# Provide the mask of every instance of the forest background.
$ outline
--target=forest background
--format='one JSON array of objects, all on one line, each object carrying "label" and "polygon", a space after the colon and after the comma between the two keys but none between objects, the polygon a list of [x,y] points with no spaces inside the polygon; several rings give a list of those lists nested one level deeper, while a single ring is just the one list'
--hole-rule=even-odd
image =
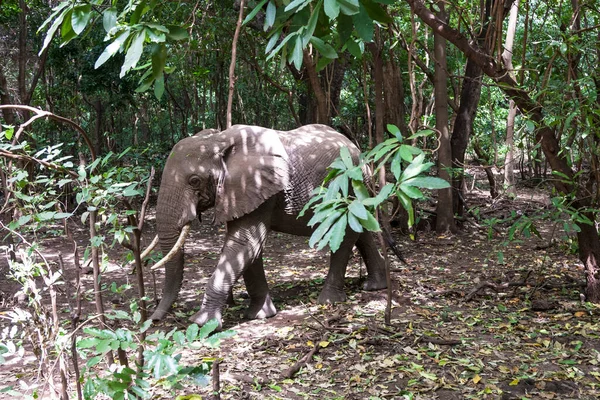
[{"label": "forest background", "polygon": [[[460,232],[468,218],[492,227],[496,222],[479,216],[466,200],[472,171],[485,171],[490,202],[518,197],[520,185],[532,185],[549,193],[552,212],[532,215],[511,214],[509,235],[532,235],[561,219],[561,227],[573,240],[569,245],[582,264],[583,294],[588,303],[600,303],[598,212],[598,147],[600,115],[600,9],[597,1],[485,1],[297,0],[163,2],[152,1],[124,2],[43,2],[19,0],[0,3],[0,103],[2,107],[2,225],[7,242],[20,233],[37,232],[42,225],[77,218],[68,205],[54,209],[60,203],[86,204],[85,219],[105,207],[116,240],[134,243],[136,220],[118,226],[119,217],[131,217],[123,198],[141,207],[151,165],[159,172],[173,143],[204,128],[223,129],[236,122],[284,130],[311,123],[327,123],[357,141],[365,151],[390,138],[411,138],[409,143],[425,150],[437,164],[437,175],[451,183],[451,187],[437,191],[435,206],[416,220],[429,218],[439,234]],[[405,208],[423,196],[421,191],[397,196]],[[83,193],[72,187],[88,179],[95,186]],[[11,105],[31,106],[51,113],[56,117]],[[401,227],[413,219],[410,215],[400,221]],[[48,177],[49,169],[65,175]],[[429,129],[434,135],[419,134]]]}]

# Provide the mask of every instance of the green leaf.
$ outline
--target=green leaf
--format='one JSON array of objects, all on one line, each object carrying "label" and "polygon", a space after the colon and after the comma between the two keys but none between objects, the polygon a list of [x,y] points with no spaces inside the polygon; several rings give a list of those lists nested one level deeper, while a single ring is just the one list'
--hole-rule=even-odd
[{"label": "green leaf", "polygon": [[[347,214],[343,214],[341,218],[334,224],[330,231],[331,232],[328,238],[329,245],[331,252],[336,252],[339,248],[345,236],[346,228],[348,224]],[[324,247],[321,242],[319,249]]]},{"label": "green leaf", "polygon": [[295,12],[297,12],[301,10],[305,7],[310,3],[310,0],[293,0],[292,2],[287,5],[284,9],[285,12],[296,9]]},{"label": "green leaf", "polygon": [[107,9],[102,13],[103,19],[103,26],[104,30],[108,33],[110,31],[116,26],[117,22],[117,11],[115,7],[111,7]]},{"label": "green leaf", "polygon": [[354,22],[355,28],[360,38],[366,43],[372,42],[374,34],[374,23],[372,19],[367,12],[364,6],[360,3],[359,13],[352,16]]},{"label": "green leaf", "polygon": [[362,201],[370,197],[369,191],[368,190],[365,185],[362,181],[354,180],[352,180],[352,187],[357,198]]},{"label": "green leaf", "polygon": [[186,337],[188,342],[191,343],[196,340],[198,336],[199,328],[197,324],[192,324],[187,328],[186,333]]},{"label": "green leaf", "polygon": [[364,42],[358,43],[352,38],[350,38],[346,43],[346,47],[348,51],[349,51],[351,55],[358,59],[361,59],[364,52]]},{"label": "green leaf", "polygon": [[262,1],[258,3],[254,9],[247,15],[243,22],[243,25],[247,24],[250,21],[261,11],[263,6],[265,5],[268,0],[262,0]]},{"label": "green leaf", "polygon": [[132,38],[127,51],[124,62],[121,69],[119,77],[123,78],[128,71],[136,66],[141,56],[144,46],[145,36],[145,31],[143,30],[135,33]]},{"label": "green leaf", "polygon": [[338,0],[339,8],[340,6],[340,11],[344,14],[350,16],[358,13],[359,11],[359,1],[357,0]]},{"label": "green leaf", "polygon": [[399,189],[409,197],[413,199],[422,199],[424,198],[424,194],[416,187],[403,184],[401,184],[399,188]]},{"label": "green leaf", "polygon": [[338,0],[325,0],[324,3],[324,9],[325,13],[329,18],[330,22],[331,21],[335,20],[338,16],[340,12],[340,6],[337,1]]},{"label": "green leaf", "polygon": [[[56,32],[63,22],[65,16],[71,13],[72,8],[62,9],[70,4],[70,2],[64,2],[67,3],[64,7],[59,9],[60,14],[54,21],[45,36],[44,41],[40,50],[39,55],[43,52],[50,42],[54,36]],[[51,16],[47,21],[50,20]],[[46,24],[44,23],[43,27]],[[70,20],[68,23],[70,24]],[[59,6],[60,7],[63,5]]]},{"label": "green leaf", "polygon": [[118,35],[112,43],[107,46],[96,61],[94,67],[96,69],[103,65],[107,60],[118,52],[121,48],[126,40],[129,38],[130,32],[129,30],[125,30]]},{"label": "green leaf", "polygon": [[309,246],[312,247],[321,240],[333,224],[341,216],[343,212],[338,210],[334,210],[323,222],[322,221],[312,234],[309,241]]},{"label": "green leaf", "polygon": [[389,132],[395,136],[397,140],[401,142],[403,140],[402,135],[399,128],[395,125],[391,124],[387,124],[387,128],[388,132]]},{"label": "green leaf", "polygon": [[397,181],[399,179],[402,172],[402,156],[400,151],[399,151],[395,153],[391,163],[390,169]]},{"label": "green leaf", "polygon": [[163,73],[164,68],[166,64],[167,54],[167,49],[165,44],[161,43],[160,45],[154,45],[153,50],[151,55],[152,65],[152,74],[154,79],[158,79]]},{"label": "green leaf", "polygon": [[296,69],[299,70],[301,69],[303,60],[303,42],[299,36],[296,36],[296,38],[293,50],[288,60],[289,62],[293,63]]},{"label": "green leaf", "polygon": [[171,40],[176,41],[185,40],[189,38],[188,30],[181,26],[177,25],[165,25],[168,30],[167,37]]},{"label": "green leaf", "polygon": [[443,179],[436,177],[422,176],[424,177],[416,177],[402,182],[402,185],[413,186],[428,189],[442,189],[450,187],[449,183]]},{"label": "green leaf", "polygon": [[364,230],[361,223],[355,215],[351,213],[347,213],[348,219],[348,224],[354,232],[362,233]]},{"label": "green leaf", "polygon": [[348,209],[351,213],[359,219],[367,219],[368,217],[368,212],[361,201],[357,200],[355,200],[349,205]]},{"label": "green leaf", "polygon": [[275,21],[276,13],[277,8],[276,7],[275,2],[271,0],[267,6],[265,15],[264,30],[265,31],[272,27]]},{"label": "green leaf", "polygon": [[[164,76],[162,73],[160,76],[155,79],[154,86],[154,93],[156,98],[160,100],[162,96],[164,93],[165,88],[164,83]],[[141,192],[136,193],[141,195]]]},{"label": "green leaf", "polygon": [[319,0],[317,4],[312,11],[312,13],[307,25],[306,26],[306,31],[303,36],[302,44],[305,48],[310,41],[313,36],[317,24],[318,18],[322,4],[323,0]]},{"label": "green leaf", "polygon": [[330,59],[334,59],[338,58],[338,54],[332,46],[326,43],[318,37],[312,36],[310,41],[320,54],[324,57]]},{"label": "green leaf", "polygon": [[340,148],[340,156],[346,168],[346,169],[350,169],[354,167],[353,161],[348,148],[344,146]]},{"label": "green leaf", "polygon": [[71,24],[76,35],[79,35],[86,27],[92,15],[92,11],[91,4],[82,4],[74,7],[73,12],[71,18]]},{"label": "green leaf", "polygon": [[361,0],[361,6],[363,6],[371,19],[380,22],[388,24],[393,22],[393,20],[384,9],[381,5],[377,4],[377,3],[370,0]]},{"label": "green leaf", "polygon": [[211,319],[204,324],[199,331],[198,335],[198,339],[203,339],[207,338],[210,334],[216,330],[219,324],[217,320],[215,319]]},{"label": "green leaf", "polygon": [[360,222],[363,227],[369,231],[373,232],[377,232],[381,231],[379,224],[375,217],[370,213],[368,213],[367,219],[361,219]]}]

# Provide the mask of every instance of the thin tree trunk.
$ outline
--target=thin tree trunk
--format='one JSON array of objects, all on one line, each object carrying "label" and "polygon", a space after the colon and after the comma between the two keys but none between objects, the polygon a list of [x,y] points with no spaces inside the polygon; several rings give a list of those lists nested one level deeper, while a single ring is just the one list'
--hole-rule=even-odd
[{"label": "thin tree trunk", "polygon": [[[509,102],[509,110],[507,120],[506,137],[507,155],[506,153],[504,172],[504,184],[508,195],[514,197],[517,195],[515,183],[516,183],[514,173],[515,164],[514,159],[514,127],[517,110],[515,103],[512,99]],[[519,0],[514,0],[510,10],[509,20],[502,57],[505,67],[510,73],[514,75],[512,61],[513,47],[518,14]]]},{"label": "thin tree trunk", "polygon": [[[438,176],[446,181],[451,182],[451,177],[450,171],[452,164],[452,154],[448,124],[447,72],[446,51],[446,39],[437,34],[434,34],[435,71],[434,78],[435,104],[436,127],[439,136],[438,165]],[[452,202],[452,187],[438,190],[438,201],[436,209],[437,216],[436,221],[436,232],[441,233],[455,231],[456,227],[454,222]],[[445,22],[447,18],[444,6],[444,1],[439,1],[436,3],[439,8],[438,17]]]},{"label": "thin tree trunk", "polygon": [[232,127],[232,107],[234,90],[235,82],[235,70],[237,51],[237,44],[242,23],[243,19],[244,9],[244,4],[245,0],[241,0],[239,13],[235,31],[232,44],[232,52],[231,61],[229,69],[229,78],[228,97],[226,115],[226,128]]}]

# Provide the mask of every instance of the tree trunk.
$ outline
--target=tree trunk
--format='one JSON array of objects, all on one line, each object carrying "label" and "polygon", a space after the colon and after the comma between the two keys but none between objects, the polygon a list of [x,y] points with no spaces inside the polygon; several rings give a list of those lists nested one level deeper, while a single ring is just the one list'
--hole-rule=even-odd
[{"label": "tree trunk", "polygon": [[230,128],[232,125],[232,108],[233,98],[235,83],[235,68],[237,52],[237,44],[242,23],[244,11],[244,1],[246,0],[241,0],[239,13],[235,31],[233,39],[232,46],[231,61],[229,71],[229,76],[228,97],[226,115],[226,128]]},{"label": "tree trunk", "polygon": [[452,179],[453,195],[452,205],[454,213],[459,216],[463,216],[464,212],[464,205],[461,199],[464,199],[464,173],[465,155],[468,144],[473,132],[473,123],[479,102],[481,92],[482,78],[483,74],[481,69],[471,59],[467,61],[461,92],[459,109],[454,123],[454,127],[451,140],[452,166],[456,172]]},{"label": "tree trunk", "polygon": [[[452,164],[452,154],[448,124],[447,70],[446,49],[446,40],[438,34],[434,34],[434,46],[435,68],[434,82],[436,127],[439,137],[438,164],[438,176],[446,181],[451,182],[451,175],[450,171]],[[452,200],[452,187],[438,190],[438,201],[436,209],[437,216],[436,221],[436,231],[439,233],[452,232],[456,230],[453,213]],[[438,1],[437,4],[439,8],[438,16],[443,22],[447,18],[443,1]]]},{"label": "tree trunk", "polygon": [[[507,155],[506,153],[504,172],[504,184],[506,189],[506,193],[510,196],[515,197],[517,193],[515,183],[514,169],[515,165],[514,160],[514,125],[517,109],[514,101],[510,99],[509,106],[509,110],[507,120],[506,137]],[[505,67],[510,73],[514,75],[512,61],[513,47],[517,21],[518,13],[519,0],[514,0],[510,10],[509,20],[502,57]]]}]

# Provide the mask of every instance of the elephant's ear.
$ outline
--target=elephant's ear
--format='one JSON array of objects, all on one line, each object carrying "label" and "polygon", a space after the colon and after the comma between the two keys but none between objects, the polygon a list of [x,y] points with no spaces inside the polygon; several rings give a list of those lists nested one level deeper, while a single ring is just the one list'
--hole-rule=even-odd
[{"label": "elephant's ear", "polygon": [[219,182],[215,207],[215,222],[225,222],[240,217],[253,211],[269,198],[285,189],[289,183],[288,155],[276,131],[260,127],[237,125],[219,134],[224,144],[222,155],[224,173]]}]

